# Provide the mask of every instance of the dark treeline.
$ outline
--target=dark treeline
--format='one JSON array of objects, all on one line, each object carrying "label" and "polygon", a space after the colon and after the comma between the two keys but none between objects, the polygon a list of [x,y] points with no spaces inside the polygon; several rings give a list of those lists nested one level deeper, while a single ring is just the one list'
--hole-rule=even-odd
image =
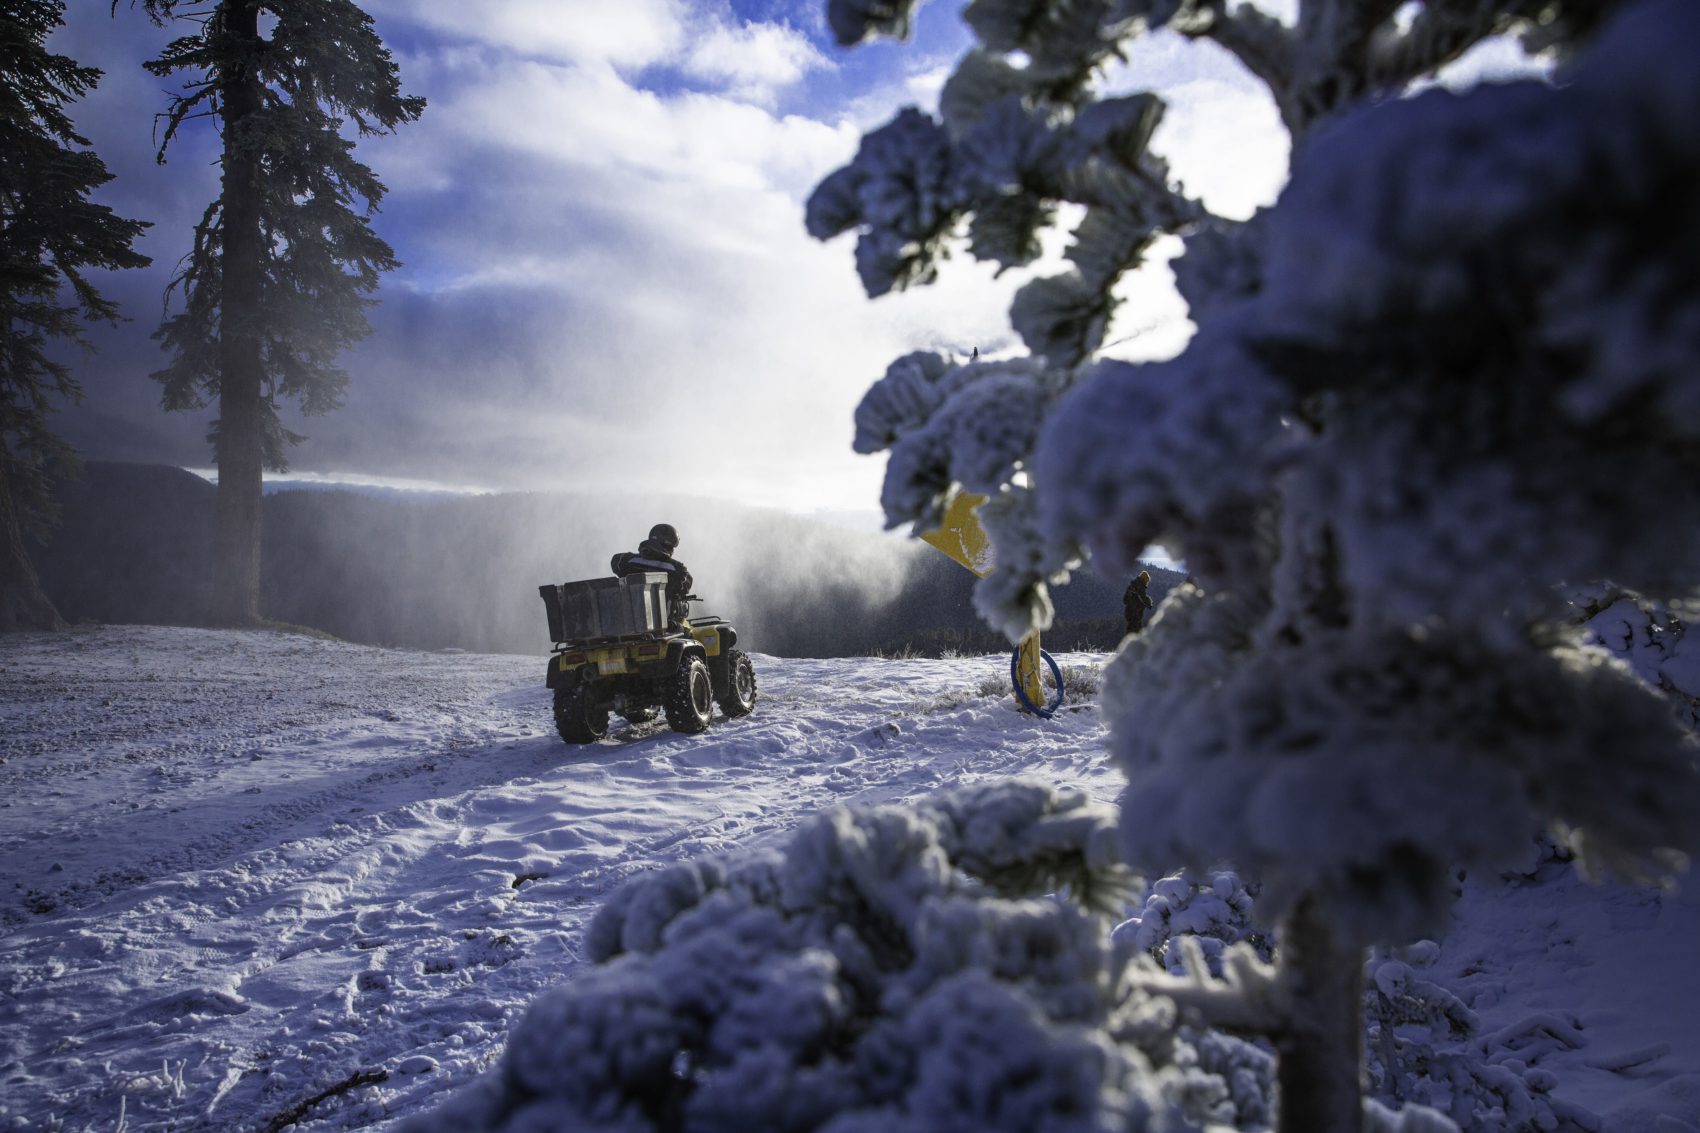
[{"label": "dark treeline", "polygon": [[[373,170],[355,158],[356,139],[387,133],[421,116],[425,101],[402,93],[397,66],[367,13],[351,0],[294,4],[271,0],[113,0],[105,15],[138,8],[157,26],[178,32],[143,67],[155,77],[180,80],[154,119],[155,159],[162,165],[183,131],[217,120],[219,189],[186,237],[190,247],[166,285],[164,316],[155,335],[167,357],[155,372],[168,411],[218,410],[208,437],[219,476],[211,574],[195,571],[196,607],[226,625],[254,625],[260,618],[263,471],[287,468],[286,451],[305,439],[284,426],[277,406],[293,402],[308,416],[340,407],[349,376],[334,360],[371,331],[365,315],[381,276],[399,263],[370,222],[387,190]],[[96,87],[103,73],[48,48],[66,21],[66,0],[0,4],[0,428],[0,630],[57,627],[62,621],[27,554],[25,534],[39,538],[52,513],[47,486],[74,454],[49,424],[51,410],[82,400],[82,388],[56,347],[86,344],[84,325],[124,317],[94,284],[91,269],[141,268],[152,262],[131,245],[152,222],[119,217],[91,195],[114,177],[74,125],[75,104]]]},{"label": "dark treeline", "polygon": [[[909,653],[932,656],[956,653],[967,655],[1008,651],[1009,642],[979,619],[971,606],[974,576],[943,555],[927,549],[914,562],[901,595],[880,609],[870,611],[870,632],[852,648],[831,655],[874,652],[890,655]],[[1057,622],[1041,636],[1047,651],[1113,651],[1122,638],[1125,629],[1120,596],[1126,580],[1110,584],[1088,569],[1052,593],[1057,609]],[[1149,592],[1158,602],[1183,576],[1151,567],[1153,579]]]},{"label": "dark treeline", "polygon": [[[408,648],[542,653],[549,647],[537,585],[605,575],[610,554],[632,547],[654,521],[674,522],[684,536],[679,556],[691,567],[704,610],[734,619],[751,649],[790,657],[995,652],[1008,647],[972,613],[972,575],[918,542],[838,529],[790,514],[679,498],[612,499],[591,494],[539,493],[462,496],[301,488],[267,495],[261,590],[266,616],[359,642]],[[34,553],[48,595],[69,621],[211,624],[215,610],[210,552],[214,537],[216,488],[177,467],[90,462],[81,478],[61,485],[62,523]],[[1120,583],[1108,584],[1088,571],[1057,594],[1059,622],[1045,637],[1048,649],[1112,649],[1121,636]],[[1178,577],[1154,570],[1153,597],[1159,598]]]},{"label": "dark treeline", "polygon": [[120,217],[92,197],[113,175],[75,128],[69,109],[98,83],[100,72],[49,50],[48,43],[65,18],[64,0],[0,4],[0,630],[59,627],[62,620],[45,595],[25,547],[26,535],[40,535],[51,517],[51,471],[72,457],[71,448],[50,425],[53,410],[81,400],[83,390],[57,347],[86,344],[84,324],[119,320],[119,308],[93,285],[91,269],[141,268],[151,261],[132,247],[148,224]]}]

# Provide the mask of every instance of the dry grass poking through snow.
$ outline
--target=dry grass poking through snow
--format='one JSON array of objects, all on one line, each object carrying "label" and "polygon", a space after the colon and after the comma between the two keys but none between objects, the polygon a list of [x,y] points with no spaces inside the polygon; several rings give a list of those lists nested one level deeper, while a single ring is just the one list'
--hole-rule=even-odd
[{"label": "dry grass poking through snow", "polygon": [[[917,700],[913,710],[919,714],[928,714],[950,711],[981,700],[1003,698],[1014,704],[1015,698],[1011,683],[1007,658],[997,657],[993,668],[973,687],[955,690]],[[1101,692],[1103,683],[1103,662],[1059,663],[1064,689],[1063,708],[1082,706],[1094,702]],[[1054,685],[1047,667],[1043,673],[1048,697],[1054,697]]]}]

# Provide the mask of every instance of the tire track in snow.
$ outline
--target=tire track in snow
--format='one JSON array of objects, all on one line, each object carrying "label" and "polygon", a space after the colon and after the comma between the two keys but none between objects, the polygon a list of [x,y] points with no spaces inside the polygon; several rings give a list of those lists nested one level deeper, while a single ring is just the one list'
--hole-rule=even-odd
[{"label": "tire track in snow", "polygon": [[[95,1126],[113,1123],[122,1102],[129,1129],[250,1129],[362,1069],[390,1068],[390,1078],[329,1099],[301,1120],[304,1129],[384,1128],[480,1070],[497,1055],[511,1019],[543,988],[570,975],[581,954],[583,930],[605,894],[635,872],[781,835],[806,814],[844,798],[892,799],[1019,768],[1048,733],[973,689],[984,667],[974,662],[815,662],[757,658],[763,698],[753,715],[687,738],[653,724],[620,729],[612,741],[575,749],[555,739],[535,659],[397,654],[322,645],[288,654],[259,634],[216,643],[237,675],[265,669],[292,726],[272,734],[278,757],[229,761],[242,727],[220,709],[193,718],[180,735],[163,713],[137,712],[153,731],[116,737],[115,752],[139,743],[176,745],[189,772],[165,784],[167,799],[215,784],[221,801],[253,784],[284,793],[300,784],[276,778],[285,758],[339,769],[320,789],[287,794],[268,825],[229,824],[165,839],[136,880],[0,937],[0,989],[23,1023],[0,1038],[0,1083],[9,1113]],[[96,670],[133,663],[123,653],[171,656],[209,645],[190,631],[136,630],[111,649],[85,648],[78,664]],[[371,711],[392,685],[383,674],[403,661],[425,687],[411,703],[450,708],[426,727]],[[297,702],[329,684],[339,689],[336,707],[316,700],[307,719]],[[1090,738],[1096,714],[1057,740],[1068,747]],[[101,750],[73,751],[59,738],[64,757],[101,765]],[[6,834],[37,835],[4,813]]]}]

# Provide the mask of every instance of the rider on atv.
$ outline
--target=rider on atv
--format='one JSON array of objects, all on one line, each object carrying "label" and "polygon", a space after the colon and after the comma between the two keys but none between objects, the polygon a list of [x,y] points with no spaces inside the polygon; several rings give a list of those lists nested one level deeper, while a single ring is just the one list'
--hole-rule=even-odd
[{"label": "rider on atv", "polygon": [[716,704],[728,720],[751,713],[757,697],[756,676],[749,654],[737,647],[738,632],[728,620],[706,614],[688,618],[692,579],[686,567],[672,556],[679,539],[672,526],[658,523],[636,553],[615,554],[610,563],[614,577],[539,586],[554,644],[544,683],[553,693],[555,724],[562,739],[571,744],[592,744],[606,736],[610,715],[617,714],[633,724],[649,721],[661,709],[673,731],[694,735],[708,728]]},{"label": "rider on atv", "polygon": [[666,589],[670,619],[675,624],[684,624],[688,615],[688,604],[685,600],[692,586],[692,576],[684,564],[672,556],[679,544],[679,538],[674,526],[667,524],[656,524],[651,529],[648,537],[640,543],[638,552],[617,552],[610,561],[612,573],[620,577],[643,572],[665,572],[669,575]]}]

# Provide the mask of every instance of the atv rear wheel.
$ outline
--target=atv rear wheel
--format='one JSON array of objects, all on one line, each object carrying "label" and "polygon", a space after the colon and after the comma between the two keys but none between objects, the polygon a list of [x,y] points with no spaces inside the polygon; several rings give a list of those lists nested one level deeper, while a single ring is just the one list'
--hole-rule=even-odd
[{"label": "atv rear wheel", "polygon": [[748,714],[753,710],[757,696],[757,686],[753,665],[747,654],[740,650],[730,649],[726,655],[723,665],[723,679],[716,693],[716,699],[723,713],[729,718],[741,717]]},{"label": "atv rear wheel", "polygon": [[676,731],[689,734],[700,733],[708,727],[713,707],[713,686],[709,671],[703,659],[693,654],[684,658],[669,683],[664,708],[669,725]]},{"label": "atv rear wheel", "polygon": [[623,710],[620,714],[630,724],[639,724],[651,721],[658,715],[659,711],[655,706],[632,706]]},{"label": "atv rear wheel", "polygon": [[574,680],[557,685],[554,691],[554,714],[557,730],[563,741],[572,744],[586,744],[593,743],[605,736],[608,730],[609,712],[607,707],[596,704],[595,690],[591,682]]}]

